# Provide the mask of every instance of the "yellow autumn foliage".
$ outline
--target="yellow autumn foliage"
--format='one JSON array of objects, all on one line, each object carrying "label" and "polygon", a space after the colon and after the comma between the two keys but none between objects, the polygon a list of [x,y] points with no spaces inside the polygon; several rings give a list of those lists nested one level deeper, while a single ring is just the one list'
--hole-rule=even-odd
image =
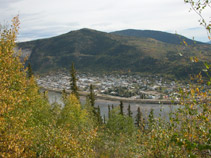
[{"label": "yellow autumn foliage", "polygon": [[32,81],[34,79],[28,80],[26,78],[26,74],[23,66],[20,61],[18,56],[15,56],[14,52],[15,42],[16,37],[19,27],[19,22],[18,16],[12,19],[13,24],[12,24],[10,29],[5,29],[1,30],[0,41],[0,106],[0,157],[27,157],[28,153],[33,154],[29,149],[31,142],[27,136],[30,132],[30,129],[26,130],[25,131],[24,126],[30,114],[23,112],[23,108],[26,106],[26,102],[30,101],[28,97],[27,90],[28,86],[33,88],[34,84]]},{"label": "yellow autumn foliage", "polygon": [[118,109],[115,109],[110,113],[114,115],[109,118],[106,125],[102,125],[97,128],[93,112],[94,108],[86,107],[82,107],[80,102],[74,94],[65,95],[64,100],[64,107],[57,105],[52,105],[48,104],[47,93],[40,95],[38,86],[36,84],[34,76],[28,78],[26,74],[27,72],[16,53],[14,52],[15,42],[19,27],[18,15],[12,20],[12,24],[10,28],[2,28],[0,31],[0,157],[12,158],[25,157],[38,157],[42,158],[55,157],[67,158],[120,157],[125,157],[129,158],[138,157],[210,157],[211,123],[211,96],[209,84],[206,88],[203,85],[201,74],[198,75],[198,84],[193,84],[188,88],[180,91],[180,108],[174,112],[170,113],[169,120],[162,118],[149,118],[142,122],[143,128],[139,129],[134,126],[132,118],[126,116],[120,115]]},{"label": "yellow autumn foliage", "polygon": [[[34,76],[30,78],[27,77],[27,71],[24,67],[19,58],[19,56],[14,50],[15,46],[15,42],[19,27],[19,21],[18,16],[13,18],[11,28],[2,28],[0,31],[0,157],[12,157],[10,158],[19,157],[93,157],[94,153],[92,144],[96,136],[96,129],[92,128],[92,127],[86,130],[87,111],[81,109],[79,101],[73,96],[68,97],[68,104],[73,106],[66,106],[64,110],[70,110],[68,114],[69,118],[65,118],[63,126],[57,126],[57,121],[52,112],[52,108],[48,102],[46,95],[42,96],[39,92],[39,88],[36,84]],[[80,126],[80,133],[76,133],[77,126]],[[72,120],[75,125],[73,126],[68,126],[68,124],[72,125]],[[63,109],[63,113],[66,114]]]}]

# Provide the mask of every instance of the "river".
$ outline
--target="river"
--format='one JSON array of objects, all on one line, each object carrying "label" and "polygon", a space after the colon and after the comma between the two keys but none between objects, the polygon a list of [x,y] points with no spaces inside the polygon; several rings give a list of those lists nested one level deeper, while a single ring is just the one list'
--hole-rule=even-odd
[{"label": "river", "polygon": [[[155,110],[154,111],[154,116],[156,117],[160,116],[165,118],[168,119],[168,114],[173,111],[179,107],[179,105],[174,105],[150,104],[132,103],[124,103],[123,101],[124,109],[124,113],[127,114],[127,109],[129,104],[130,104],[132,113],[134,118],[136,116],[138,107],[140,107],[141,110],[145,118],[146,117],[148,116],[151,109]],[[99,104],[101,115],[103,117],[105,116],[107,119],[108,115],[108,105],[113,105],[114,107],[119,106],[120,102],[118,101],[111,101],[107,100],[97,99],[95,102],[95,104],[96,108]],[[56,102],[62,105],[63,107],[63,103],[61,97],[61,93],[52,91],[48,91],[48,95],[49,101],[52,105],[53,102]],[[84,104],[85,104],[86,98],[83,96],[81,96],[80,99],[81,103]]]}]

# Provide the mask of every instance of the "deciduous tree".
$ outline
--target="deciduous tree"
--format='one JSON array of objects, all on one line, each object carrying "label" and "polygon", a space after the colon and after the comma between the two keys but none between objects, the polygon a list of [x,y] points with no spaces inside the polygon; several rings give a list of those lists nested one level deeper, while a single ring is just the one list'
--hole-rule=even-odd
[{"label": "deciduous tree", "polygon": [[75,67],[73,62],[71,67],[70,74],[71,75],[70,82],[70,87],[72,92],[71,93],[75,95],[77,99],[79,99],[79,95],[78,91],[77,80],[78,80],[76,74],[77,76],[76,72]]}]

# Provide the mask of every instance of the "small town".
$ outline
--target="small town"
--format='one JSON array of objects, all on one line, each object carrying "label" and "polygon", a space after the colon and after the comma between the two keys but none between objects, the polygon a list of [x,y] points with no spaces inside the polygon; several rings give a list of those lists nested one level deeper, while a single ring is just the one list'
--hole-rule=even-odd
[{"label": "small town", "polygon": [[[83,73],[77,75],[78,80],[77,83],[80,91],[85,92],[89,92],[89,88],[91,84],[94,86],[94,91],[96,95],[103,94],[111,96],[115,96],[133,99],[169,99],[176,98],[178,94],[176,93],[179,85],[174,81],[166,81],[162,78],[157,76],[142,77],[138,75],[99,75],[87,74]],[[56,74],[51,74],[40,77],[37,80],[37,84],[41,87],[51,90],[70,90],[70,76],[66,73],[58,73]]]}]

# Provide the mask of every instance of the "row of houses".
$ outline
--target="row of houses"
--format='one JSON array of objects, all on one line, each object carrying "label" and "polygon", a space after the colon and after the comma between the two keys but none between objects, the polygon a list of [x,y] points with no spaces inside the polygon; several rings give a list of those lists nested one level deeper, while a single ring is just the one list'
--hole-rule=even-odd
[{"label": "row of houses", "polygon": [[[89,91],[89,87],[91,84],[94,86],[96,95],[97,94],[105,94],[118,96],[118,93],[116,89],[124,87],[131,95],[130,97],[135,98],[133,99],[138,99],[144,96],[145,96],[145,98],[153,99],[157,99],[161,97],[169,97],[170,93],[173,93],[174,91],[177,87],[176,83],[173,81],[166,81],[162,78],[157,76],[147,76],[145,77],[137,75],[98,75],[98,76],[91,74],[86,74],[82,73],[84,74],[78,74],[77,78],[78,78],[77,84],[79,88],[79,90],[84,91]],[[68,74],[64,73],[58,73],[56,74],[52,74],[40,77],[37,80],[38,85],[45,88],[62,90],[65,89],[67,90],[70,89],[70,78]]]}]

